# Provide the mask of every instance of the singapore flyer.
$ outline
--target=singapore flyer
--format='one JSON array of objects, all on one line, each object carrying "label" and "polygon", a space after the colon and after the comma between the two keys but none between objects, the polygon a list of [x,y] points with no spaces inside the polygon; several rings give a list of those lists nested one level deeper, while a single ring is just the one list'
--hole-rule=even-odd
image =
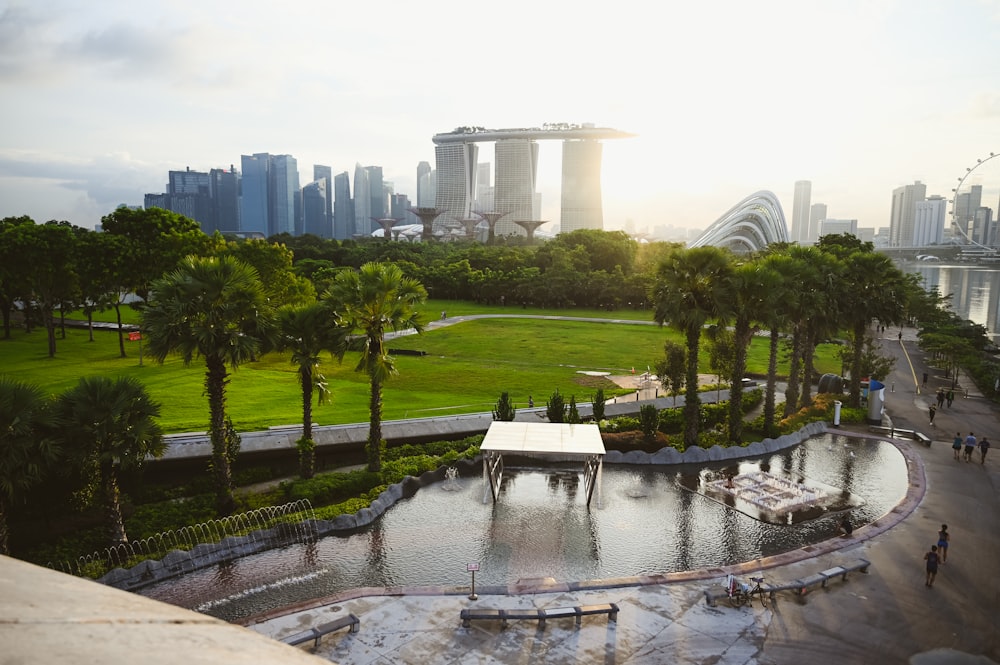
[{"label": "singapore flyer", "polygon": [[[1000,243],[997,227],[1000,210],[1000,167],[1000,161],[996,162],[993,168],[979,170],[994,159],[1000,157],[1000,153],[990,152],[988,156],[977,160],[973,166],[966,168],[965,174],[958,178],[958,184],[952,191],[951,209],[952,221],[952,231],[956,238],[961,236],[963,244],[972,245],[986,253],[995,254]],[[997,201],[996,207],[988,204],[993,201]]]}]

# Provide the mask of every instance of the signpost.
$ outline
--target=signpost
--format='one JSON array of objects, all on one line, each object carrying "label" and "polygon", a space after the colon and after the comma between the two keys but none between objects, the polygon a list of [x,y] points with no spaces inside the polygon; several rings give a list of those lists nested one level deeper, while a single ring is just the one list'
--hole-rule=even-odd
[{"label": "signpost", "polygon": [[472,577],[471,588],[471,592],[469,596],[469,600],[477,600],[478,597],[475,591],[475,572],[479,570],[480,566],[479,562],[467,564],[467,571],[471,572]]}]

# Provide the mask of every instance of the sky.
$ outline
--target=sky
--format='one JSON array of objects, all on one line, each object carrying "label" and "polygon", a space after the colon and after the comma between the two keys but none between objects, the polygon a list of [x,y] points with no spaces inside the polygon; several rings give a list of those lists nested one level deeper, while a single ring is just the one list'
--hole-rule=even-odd
[{"label": "sky", "polygon": [[[301,185],[310,182],[314,163],[353,173],[355,164],[382,166],[385,179],[416,203],[416,166],[421,160],[434,164],[433,135],[466,125],[491,128],[538,127],[545,123],[590,123],[634,133],[635,138],[604,142],[603,183],[605,229],[664,226],[704,229],[744,197],[764,189],[777,194],[790,224],[794,182],[812,181],[812,203],[826,203],[829,218],[857,219],[861,227],[888,227],[892,189],[920,179],[931,193],[951,198],[960,177],[975,168],[963,185],[1000,183],[1000,135],[1000,0],[772,0],[632,1],[592,4],[554,0],[469,3],[459,0],[224,2],[181,0],[0,0],[0,217],[28,215],[39,222],[56,219],[91,228],[119,204],[142,205],[144,193],[164,192],[169,170],[239,167],[242,153],[290,154],[298,160]],[[538,178],[543,220],[559,221],[560,143],[541,145]],[[988,193],[984,205],[1000,209],[997,197]],[[489,144],[482,144],[481,161],[491,160]]]}]

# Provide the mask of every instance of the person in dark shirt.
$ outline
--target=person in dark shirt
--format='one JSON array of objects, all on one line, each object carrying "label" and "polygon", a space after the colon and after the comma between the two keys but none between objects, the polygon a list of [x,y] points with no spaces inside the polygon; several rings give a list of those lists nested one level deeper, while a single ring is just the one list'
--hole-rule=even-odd
[{"label": "person in dark shirt", "polygon": [[932,587],[938,568],[938,549],[936,545],[932,545],[930,551],[925,554],[924,558],[926,562],[926,571],[927,575],[925,585],[928,587]]}]

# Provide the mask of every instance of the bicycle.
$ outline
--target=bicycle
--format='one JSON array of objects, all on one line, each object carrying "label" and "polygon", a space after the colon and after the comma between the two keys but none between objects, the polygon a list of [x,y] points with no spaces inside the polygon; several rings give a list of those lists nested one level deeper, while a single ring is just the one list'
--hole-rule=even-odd
[{"label": "bicycle", "polygon": [[727,581],[727,588],[729,601],[733,607],[741,607],[749,602],[752,606],[753,596],[758,596],[762,607],[767,609],[767,592],[761,587],[764,577],[749,577],[750,581],[754,583],[752,587],[745,583],[738,581],[733,575],[729,575]]}]

